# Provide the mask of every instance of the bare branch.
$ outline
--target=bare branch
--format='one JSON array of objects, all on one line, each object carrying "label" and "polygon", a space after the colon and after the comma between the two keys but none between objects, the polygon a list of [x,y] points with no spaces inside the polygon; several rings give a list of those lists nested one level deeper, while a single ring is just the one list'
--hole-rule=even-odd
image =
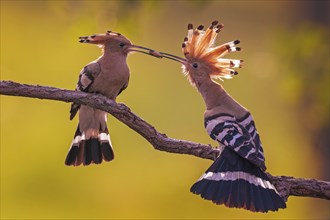
[{"label": "bare branch", "polygon": [[[98,95],[75,91],[61,89],[50,87],[21,84],[9,81],[0,81],[0,94],[4,95],[30,97],[34,98],[55,100],[67,102],[73,102],[90,106],[105,111],[109,113],[135,131],[145,138],[155,149],[172,153],[187,154],[202,158],[214,160],[217,156],[219,151],[210,145],[201,144],[183,140],[172,139],[157,131],[154,127],[132,112],[126,105],[117,103],[101,95]],[[283,176],[274,176],[267,174],[283,198],[287,199],[289,195],[297,196],[312,197],[330,200],[330,182],[327,182],[314,179],[306,179]]]}]

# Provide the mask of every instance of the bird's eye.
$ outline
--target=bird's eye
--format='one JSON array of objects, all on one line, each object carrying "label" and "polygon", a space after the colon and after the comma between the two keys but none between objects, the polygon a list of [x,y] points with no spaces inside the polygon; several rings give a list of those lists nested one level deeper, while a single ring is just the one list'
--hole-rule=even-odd
[{"label": "bird's eye", "polygon": [[124,47],[125,45],[125,43],[120,43],[119,45],[120,47]]},{"label": "bird's eye", "polygon": [[195,68],[198,68],[198,64],[197,63],[193,63],[193,65],[191,65]]}]

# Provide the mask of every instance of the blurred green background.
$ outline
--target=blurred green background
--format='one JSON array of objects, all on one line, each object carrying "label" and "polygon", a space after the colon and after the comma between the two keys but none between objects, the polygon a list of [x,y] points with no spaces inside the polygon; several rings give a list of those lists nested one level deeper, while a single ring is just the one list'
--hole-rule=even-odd
[{"label": "blurred green background", "polygon": [[[1,1],[1,80],[11,80],[23,83],[45,85],[74,90],[81,67],[100,56],[100,49],[95,46],[78,43],[78,37],[113,30],[122,33],[136,44],[181,56],[181,45],[188,23],[207,25],[217,18],[226,26],[217,39],[217,44],[240,38],[243,51],[230,57],[246,60],[244,67],[235,78],[222,83],[229,93],[253,113],[263,143],[268,171],[274,175],[282,175],[329,180],[329,1],[133,1]],[[187,155],[172,154],[154,150],[147,141],[110,115],[108,123],[116,156],[115,161],[97,166],[82,167],[68,167],[63,164],[77,125],[77,119],[69,121],[69,103],[18,97],[1,96],[1,219],[110,219],[131,218],[154,219],[238,219],[242,218],[265,219],[328,219],[330,202],[325,200],[297,197],[290,197],[287,203],[287,209],[274,213],[258,214],[239,209],[232,209],[214,205],[189,192],[190,187],[210,165],[211,161]],[[130,86],[116,101],[125,103],[137,114],[171,137],[215,145],[203,128],[204,105],[201,97],[182,75],[180,65],[167,60],[161,60],[140,54],[132,54],[128,59],[131,70]]]}]

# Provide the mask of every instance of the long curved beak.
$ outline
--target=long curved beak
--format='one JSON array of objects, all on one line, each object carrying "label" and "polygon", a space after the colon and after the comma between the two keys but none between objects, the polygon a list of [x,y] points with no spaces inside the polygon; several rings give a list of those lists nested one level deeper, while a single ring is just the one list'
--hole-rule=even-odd
[{"label": "long curved beak", "polygon": [[163,57],[159,54],[160,53],[152,49],[136,45],[132,45],[127,49],[129,53],[130,52],[138,52],[146,54],[152,56],[159,58],[161,58]]},{"label": "long curved beak", "polygon": [[165,58],[173,60],[178,62],[184,65],[186,65],[187,61],[186,59],[170,54],[162,52],[158,52],[162,57],[160,58]]},{"label": "long curved beak", "polygon": [[173,60],[182,63],[180,64],[184,64],[188,61],[186,59],[170,54],[162,52],[159,52],[152,49],[136,45],[133,45],[128,48],[129,53],[130,52],[138,52],[142,53],[159,58],[165,58]]}]

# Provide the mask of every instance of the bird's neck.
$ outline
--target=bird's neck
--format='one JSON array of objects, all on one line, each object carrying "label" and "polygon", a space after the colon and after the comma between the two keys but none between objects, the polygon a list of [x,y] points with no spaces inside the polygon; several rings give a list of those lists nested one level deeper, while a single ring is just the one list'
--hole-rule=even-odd
[{"label": "bird's neck", "polygon": [[220,85],[213,81],[212,81],[211,77],[200,82],[196,82],[196,86],[203,98],[207,109],[211,109],[216,106],[217,106],[224,104],[220,101],[223,100],[224,94],[225,92],[221,85]]},{"label": "bird's neck", "polygon": [[103,69],[107,69],[105,68],[112,69],[118,67],[118,66],[123,68],[125,66],[126,68],[127,64],[126,59],[127,59],[127,55],[118,51],[111,51],[111,49],[106,47],[104,48],[103,49],[103,53],[98,59]]},{"label": "bird's neck", "polygon": [[220,111],[215,113],[226,113],[231,114],[236,116],[240,116],[246,114],[247,110],[237,102],[226,92],[222,86],[215,82],[210,78],[206,79],[208,80],[203,80],[203,82],[196,83],[196,86],[203,98],[206,106],[206,111]]},{"label": "bird's neck", "polygon": [[128,55],[121,52],[123,51],[115,51],[113,50],[109,47],[105,46],[104,48],[103,46],[103,53],[101,57],[106,60],[108,59],[112,59],[116,58],[114,59],[126,60],[127,56]]}]

